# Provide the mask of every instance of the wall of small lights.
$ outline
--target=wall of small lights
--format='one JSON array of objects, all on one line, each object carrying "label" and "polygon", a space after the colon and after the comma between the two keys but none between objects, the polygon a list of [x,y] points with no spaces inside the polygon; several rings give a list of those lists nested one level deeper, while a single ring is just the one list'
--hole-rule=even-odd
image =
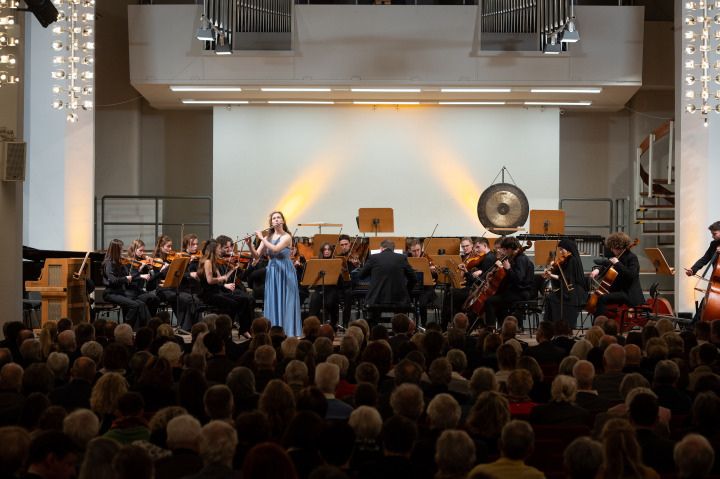
[{"label": "wall of small lights", "polygon": [[[684,5],[684,24],[683,33],[685,44],[683,49],[684,83],[686,88],[684,97],[688,102],[685,107],[685,111],[689,113],[700,112],[707,127],[707,114],[714,110],[720,114],[720,89],[711,94],[710,87],[711,83],[720,84],[720,60],[710,61],[711,52],[720,55],[720,43],[715,48],[710,44],[711,40],[720,41],[720,1],[686,1]],[[712,78],[712,68],[718,73]]]},{"label": "wall of small lights", "polygon": [[18,0],[0,0],[0,86],[18,83],[19,77],[16,72],[16,52],[19,45],[19,27],[16,21],[16,16],[18,4]]}]

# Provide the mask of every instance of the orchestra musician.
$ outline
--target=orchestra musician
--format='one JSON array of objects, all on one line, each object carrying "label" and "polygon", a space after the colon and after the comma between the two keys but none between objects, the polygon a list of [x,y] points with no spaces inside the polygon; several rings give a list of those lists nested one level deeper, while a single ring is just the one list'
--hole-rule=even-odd
[{"label": "orchestra musician", "polygon": [[[499,318],[501,322],[505,318],[508,306],[517,301],[526,301],[531,299],[534,279],[534,265],[523,252],[519,240],[514,237],[505,237],[500,241],[498,258],[495,263],[497,267],[505,270],[507,280],[504,288],[496,294],[488,298],[485,302],[485,324],[489,326],[496,325]],[[513,256],[512,261],[508,260]]]},{"label": "orchestra musician", "polygon": [[[461,269],[460,272],[465,278],[465,286],[458,288],[453,287],[446,289],[444,297],[441,325],[443,330],[446,330],[451,317],[460,312],[463,304],[470,293],[471,289],[471,285],[474,280],[474,278]],[[473,249],[473,242],[472,238],[466,236],[461,239],[460,244],[460,255],[463,262],[472,255]]]},{"label": "orchestra musician", "polygon": [[255,296],[247,292],[241,280],[239,283],[235,281],[238,273],[237,268],[239,264],[232,264],[228,261],[233,255],[233,250],[234,242],[229,236],[223,235],[218,235],[216,241],[220,244],[221,248],[222,258],[226,260],[225,264],[219,264],[218,268],[221,274],[229,273],[228,282],[236,283],[233,292],[234,296],[243,298],[247,302],[248,306],[242,310],[238,328],[240,334],[249,333],[249,329],[254,316],[255,304]]},{"label": "orchestra musician", "polygon": [[638,257],[628,247],[632,243],[628,235],[621,232],[616,232],[607,237],[605,241],[605,246],[610,249],[615,256],[601,261],[600,265],[596,265],[590,275],[590,279],[593,280],[600,275],[601,265],[608,269],[611,265],[618,274],[611,286],[610,292],[598,296],[597,305],[595,316],[605,315],[608,304],[623,304],[632,307],[645,303],[639,277],[640,267]]},{"label": "orchestra musician", "polygon": [[141,265],[135,269],[132,262],[126,266],[127,270],[132,276],[132,281],[124,286],[125,294],[128,298],[141,301],[146,304],[151,317],[156,316],[158,308],[160,304],[160,299],[152,292],[146,291],[147,283],[151,276],[151,267],[145,254],[145,244],[141,239],[136,239],[130,245],[127,250],[127,257],[137,261],[142,261]]},{"label": "orchestra musician", "polygon": [[260,258],[267,252],[269,259],[266,274],[264,308],[264,316],[268,318],[273,326],[281,326],[289,337],[296,337],[302,335],[302,325],[300,313],[300,305],[296,270],[290,257],[292,242],[292,236],[287,227],[284,215],[279,211],[275,211],[270,214],[269,223],[272,229],[265,237],[262,231],[256,231],[255,236],[261,243],[257,250],[250,242],[250,248],[253,258]]},{"label": "orchestra musician", "polygon": [[[418,301],[420,316],[420,325],[424,327],[427,323],[427,305],[433,302],[437,297],[434,285],[424,285]],[[408,242],[408,252],[411,257],[418,258],[423,257],[422,245],[419,240],[413,239]],[[430,266],[430,270],[434,278],[437,278],[437,269],[431,262]]]},{"label": "orchestra musician", "polygon": [[223,253],[222,247],[216,240],[209,240],[205,245],[204,251],[198,266],[197,274],[202,290],[200,296],[203,302],[216,307],[229,316],[240,325],[239,332],[249,338],[248,328],[250,323],[243,324],[252,314],[246,297],[234,294],[236,286],[234,282],[228,282],[229,277],[235,272],[237,265],[222,275],[218,269],[217,260]]},{"label": "orchestra musician", "polygon": [[300,300],[301,306],[310,295],[308,286],[300,284],[304,274],[305,266],[307,262],[306,258],[300,253],[297,247],[297,240],[294,239],[291,251],[291,259],[296,270]]},{"label": "orchestra musician", "polygon": [[[720,221],[716,221],[708,227],[712,240],[705,254],[690,268],[685,270],[686,276],[693,276],[699,272],[704,266],[710,264],[710,269],[713,271],[718,263],[718,259],[720,256]],[[703,298],[699,306],[693,319],[693,325],[701,319],[705,305],[706,298]]]},{"label": "orchestra musician", "polygon": [[[104,301],[120,306],[123,311],[124,321],[137,330],[140,323],[146,324],[151,317],[150,313],[146,304],[138,298],[130,298],[125,293],[124,287],[129,284],[133,278],[133,274],[132,270],[126,269],[121,261],[122,253],[124,245],[122,241],[118,239],[113,239],[108,246],[106,254],[102,264],[102,271],[103,283],[105,287],[103,294]],[[136,268],[134,273],[139,274]]]},{"label": "orchestra musician", "polygon": [[[342,257],[347,257],[347,264],[348,274],[352,273],[352,271],[361,266],[359,259],[351,255],[352,242],[350,236],[344,234],[339,236],[339,241],[338,241],[341,251],[337,256]],[[352,283],[349,281],[343,281],[341,292],[343,301],[343,324],[347,326],[352,319],[351,317],[352,301]]]},{"label": "orchestra musician", "polygon": [[[163,262],[163,266],[159,268],[155,268],[148,281],[148,290],[154,290],[158,298],[168,304],[174,311],[178,319],[178,326],[185,331],[190,331],[197,318],[197,304],[195,299],[191,294],[184,292],[173,287],[159,287],[166,278],[169,267],[168,256],[172,250],[172,239],[166,235],[159,235],[157,243],[157,258]],[[197,250],[197,238],[195,241],[195,250]]]},{"label": "orchestra musician", "polygon": [[377,323],[384,307],[391,309],[396,308],[411,308],[410,292],[418,280],[405,255],[394,253],[395,245],[392,240],[386,239],[381,242],[381,252],[370,256],[360,270],[359,275],[360,279],[371,277],[371,284],[365,298],[365,305],[370,311],[368,320],[372,323]]},{"label": "orchestra musician", "polygon": [[[337,328],[339,312],[339,291],[343,286],[343,281],[342,277],[334,278],[326,277],[324,287],[325,301],[325,310],[322,312],[329,316],[331,325],[335,328]],[[310,296],[309,315],[320,317],[320,313],[323,307],[323,286],[316,286]],[[319,251],[319,259],[332,259],[333,255],[334,247],[330,242],[325,242],[321,244]]]},{"label": "orchestra musician", "polygon": [[553,290],[546,299],[545,321],[555,322],[560,319],[566,320],[571,329],[575,329],[577,317],[587,300],[587,291],[584,272],[580,256],[575,241],[563,237],[558,243],[557,254],[554,262],[562,261],[554,273],[549,269],[544,270],[552,280]]},{"label": "orchestra musician", "polygon": [[181,283],[181,291],[193,295],[197,295],[200,291],[200,284],[197,278],[197,270],[201,254],[198,253],[199,245],[199,240],[197,236],[193,234],[188,234],[183,237],[182,246],[183,255],[190,256],[190,261],[187,266],[183,275],[183,279]]}]

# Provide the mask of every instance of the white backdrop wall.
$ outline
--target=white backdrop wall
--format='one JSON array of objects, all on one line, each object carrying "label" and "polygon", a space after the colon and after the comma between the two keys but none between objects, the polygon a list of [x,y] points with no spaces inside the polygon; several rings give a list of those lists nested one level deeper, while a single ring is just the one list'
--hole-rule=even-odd
[{"label": "white backdrop wall", "polygon": [[[476,210],[478,198],[494,181],[504,165],[528,198],[531,209],[556,209],[558,199],[559,113],[557,108],[535,109],[457,107],[349,107],[335,106],[249,106],[214,109],[213,197],[214,234],[242,235],[267,226],[269,213],[277,208],[284,211],[292,232],[298,223],[323,222],[344,224],[343,232],[352,235],[357,233],[355,218],[360,207],[390,207],[394,209],[395,233],[401,236],[429,236],[437,222],[437,236],[479,235],[485,232],[478,220]],[[313,236],[318,228],[302,227],[298,236]],[[337,232],[336,227],[322,232]]]}]

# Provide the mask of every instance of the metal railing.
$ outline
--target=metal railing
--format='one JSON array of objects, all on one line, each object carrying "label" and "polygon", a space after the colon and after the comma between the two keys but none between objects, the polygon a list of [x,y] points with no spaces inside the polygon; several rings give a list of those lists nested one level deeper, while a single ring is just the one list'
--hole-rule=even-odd
[{"label": "metal railing", "polygon": [[[101,206],[100,243],[101,247],[106,247],[105,230],[107,226],[154,226],[155,238],[160,235],[160,226],[207,226],[212,236],[213,215],[212,212],[212,197],[208,196],[148,196],[140,195],[136,196],[128,195],[106,195],[101,198]],[[192,200],[207,201],[208,206],[207,213],[208,222],[169,222],[161,221],[160,216],[160,203],[165,200]],[[154,201],[154,221],[106,221],[106,204],[108,200],[123,200],[136,201],[150,200]]]}]

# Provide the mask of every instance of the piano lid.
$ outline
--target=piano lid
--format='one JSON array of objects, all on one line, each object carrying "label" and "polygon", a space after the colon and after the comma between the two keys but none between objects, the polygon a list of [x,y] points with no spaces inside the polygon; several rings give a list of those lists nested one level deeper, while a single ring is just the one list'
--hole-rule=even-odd
[{"label": "piano lid", "polygon": [[[36,262],[44,261],[48,258],[84,258],[87,252],[83,251],[46,250],[37,249],[27,246],[23,246],[23,259],[26,260]],[[90,260],[95,261],[101,261],[104,259],[105,253],[103,252],[90,252]]]}]

